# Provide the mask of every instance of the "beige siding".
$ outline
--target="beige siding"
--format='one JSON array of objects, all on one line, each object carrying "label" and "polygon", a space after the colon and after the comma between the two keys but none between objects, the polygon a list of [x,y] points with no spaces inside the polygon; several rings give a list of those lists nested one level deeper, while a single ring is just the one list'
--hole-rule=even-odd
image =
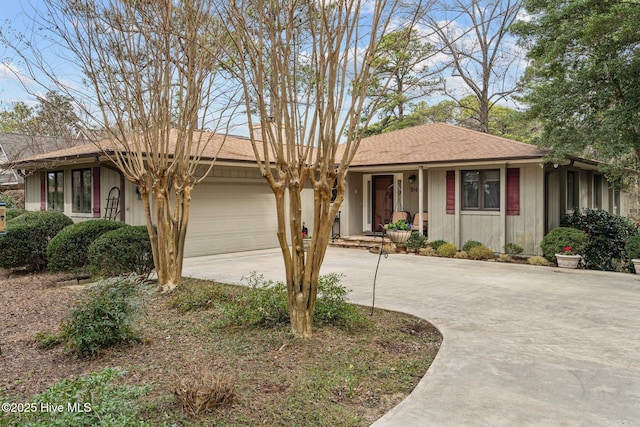
[{"label": "beige siding", "polygon": [[429,240],[436,240],[440,239],[457,244],[456,239],[456,219],[457,215],[446,213],[446,169],[429,169],[426,174],[429,191],[428,201],[429,221]]},{"label": "beige siding", "polygon": [[363,212],[364,208],[363,197],[363,174],[355,172],[347,174],[347,185],[345,199],[341,208],[341,235],[345,236],[361,234],[364,230],[363,219]]},{"label": "beige siding", "polygon": [[40,210],[41,204],[40,198],[41,194],[40,172],[39,171],[30,176],[25,177],[25,209],[29,211],[36,211]]},{"label": "beige siding", "polygon": [[460,215],[460,242],[454,242],[459,248],[469,240],[475,240],[490,248],[495,252],[502,252],[501,246],[502,236],[501,216],[499,212],[495,213],[463,212]]},{"label": "beige siding", "polygon": [[537,165],[520,167],[520,215],[510,215],[506,216],[506,243],[515,243],[523,248],[525,254],[539,254],[541,241],[544,235],[544,170]]}]

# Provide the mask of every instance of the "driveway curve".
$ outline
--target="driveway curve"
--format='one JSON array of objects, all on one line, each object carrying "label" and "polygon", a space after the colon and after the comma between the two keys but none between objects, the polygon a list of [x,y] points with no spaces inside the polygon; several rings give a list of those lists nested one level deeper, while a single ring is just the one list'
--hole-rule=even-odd
[{"label": "driveway curve", "polygon": [[[429,371],[407,398],[375,423],[376,427],[391,426],[640,426],[640,276],[618,273],[611,273],[405,255],[391,255],[381,260],[376,287],[376,307],[404,312],[426,319],[439,328],[444,338],[441,348]],[[253,270],[272,280],[283,280],[283,265],[279,249],[185,259],[183,275],[236,283]],[[344,283],[351,289],[350,299],[357,304],[371,305],[374,274],[378,255],[351,249],[329,248],[322,271],[345,273]]]}]

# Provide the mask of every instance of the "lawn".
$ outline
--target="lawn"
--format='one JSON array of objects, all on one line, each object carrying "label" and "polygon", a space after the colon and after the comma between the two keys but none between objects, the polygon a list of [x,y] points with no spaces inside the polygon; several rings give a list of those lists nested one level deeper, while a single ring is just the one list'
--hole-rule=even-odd
[{"label": "lawn", "polygon": [[[136,397],[137,417],[154,425],[203,425],[368,426],[408,395],[428,369],[438,351],[442,338],[436,329],[427,322],[404,314],[378,310],[369,318],[369,308],[358,307],[366,322],[355,326],[327,325],[315,328],[313,340],[300,340],[292,338],[287,323],[265,327],[228,325],[222,320],[229,314],[220,308],[221,302],[230,301],[247,289],[188,279],[183,290],[169,296],[152,292],[146,296],[143,316],[138,324],[141,341],[105,350],[93,359],[78,358],[62,345],[47,349],[39,348],[36,333],[43,331],[58,332],[60,322],[84,290],[76,288],[52,286],[60,276],[39,274],[12,276],[0,281],[0,350],[0,401],[30,403],[35,395],[65,379],[72,379],[110,367],[121,368],[126,373],[117,379],[121,385],[146,386],[141,397]],[[175,392],[184,382],[213,376],[227,383],[232,391],[231,400],[212,411],[194,414],[184,410]],[[1,413],[0,425],[19,425],[15,413]],[[36,417],[44,426],[53,414],[40,413]]]}]

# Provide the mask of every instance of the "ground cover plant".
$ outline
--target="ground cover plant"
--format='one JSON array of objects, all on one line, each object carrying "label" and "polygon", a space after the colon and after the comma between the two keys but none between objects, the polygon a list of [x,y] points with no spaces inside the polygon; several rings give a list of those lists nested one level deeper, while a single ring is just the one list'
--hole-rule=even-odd
[{"label": "ground cover plant", "polygon": [[[140,340],[103,349],[96,358],[78,358],[68,349],[54,342],[49,349],[38,348],[36,334],[41,331],[59,332],[59,324],[82,294],[82,289],[50,287],[59,276],[48,274],[9,276],[0,281],[0,299],[11,302],[0,313],[0,324],[8,326],[0,329],[0,400],[7,402],[33,402],[36,396],[67,380],[64,390],[84,375],[105,376],[105,368],[117,369],[119,373],[108,381],[109,387],[125,385],[137,388],[110,394],[102,394],[102,384],[94,394],[94,399],[135,408],[128,421],[140,421],[154,425],[219,425],[232,426],[263,425],[318,426],[323,425],[360,426],[369,425],[399,402],[412,390],[428,368],[439,347],[441,337],[428,322],[409,316],[377,310],[367,323],[349,328],[332,324],[318,326],[312,340],[293,339],[288,323],[256,326],[232,325],[220,327],[219,320],[226,302],[245,299],[246,287],[228,286],[205,281],[189,280],[178,291],[168,295],[154,292],[150,294],[145,317],[136,326]],[[195,379],[207,377],[224,379],[224,403],[209,411],[184,410],[190,405],[176,396],[180,388],[183,397],[193,395]],[[0,415],[0,425],[20,425],[12,414]],[[357,307],[362,316],[367,316],[369,308]],[[40,414],[37,419],[46,425],[47,419]]]}]

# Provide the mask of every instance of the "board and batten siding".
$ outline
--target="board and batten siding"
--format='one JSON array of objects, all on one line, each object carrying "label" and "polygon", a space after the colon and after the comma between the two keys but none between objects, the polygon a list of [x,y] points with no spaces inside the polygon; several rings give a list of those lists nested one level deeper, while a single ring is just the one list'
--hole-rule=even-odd
[{"label": "board and batten siding", "polygon": [[[514,243],[524,248],[524,254],[540,254],[539,244],[544,234],[544,173],[538,164],[520,164],[511,163],[499,165],[468,166],[452,168],[428,169],[429,201],[429,240],[441,239],[453,243],[460,248],[467,240],[477,240],[497,253],[503,253],[505,243]],[[460,171],[470,169],[501,169],[501,202],[499,211],[466,211],[461,209],[461,194]],[[506,189],[507,169],[519,168],[520,207],[517,215],[507,214],[507,193]],[[447,214],[447,171],[454,171],[454,199],[455,209],[450,209]]]},{"label": "board and batten siding", "polygon": [[[538,165],[528,165],[520,167],[520,211],[519,215],[506,215],[506,243],[513,243],[522,247],[525,252],[522,253],[532,255],[541,253],[540,244],[544,235],[544,170]],[[509,165],[509,167],[517,167],[515,166]]]},{"label": "board and batten siding", "polygon": [[[429,221],[428,225],[429,235],[429,240],[443,240],[454,243],[458,246],[456,232],[456,220],[459,219],[457,214],[447,214],[447,208],[446,179],[447,169],[429,169],[426,171],[427,179],[427,185],[429,186],[428,195],[428,203]],[[459,186],[456,185],[456,205],[459,206]]]}]

